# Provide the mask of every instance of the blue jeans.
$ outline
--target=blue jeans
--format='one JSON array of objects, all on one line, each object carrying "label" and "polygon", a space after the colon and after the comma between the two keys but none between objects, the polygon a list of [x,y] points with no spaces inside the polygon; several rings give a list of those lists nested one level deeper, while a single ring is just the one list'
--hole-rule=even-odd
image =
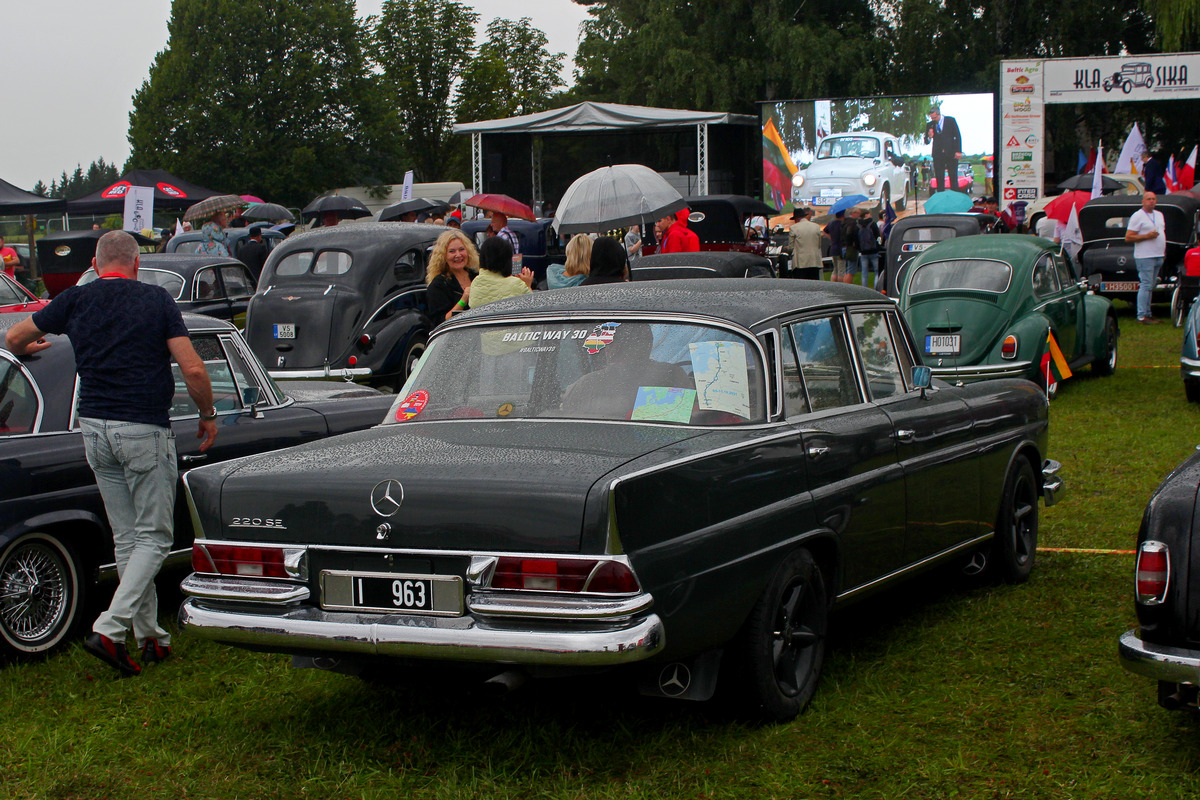
[{"label": "blue jeans", "polygon": [[95,474],[113,534],[116,564],[120,582],[109,608],[99,616],[92,629],[118,643],[124,643],[131,629],[140,648],[151,637],[166,647],[170,641],[170,634],[158,624],[158,608],[154,580],[173,544],[174,510],[178,472],[174,432],[168,428],[124,421],[79,418],[88,462]]},{"label": "blue jeans", "polygon": [[1135,258],[1135,263],[1139,279],[1139,288],[1137,294],[1136,309],[1137,319],[1151,318],[1151,302],[1152,292],[1157,279],[1157,274],[1164,262],[1164,257],[1154,257],[1150,258]]},{"label": "blue jeans", "polygon": [[868,287],[867,279],[866,279],[868,267],[871,275],[871,283],[869,288],[875,288],[879,266],[880,254],[878,252],[869,254],[859,253],[858,261],[861,277],[861,286]]}]

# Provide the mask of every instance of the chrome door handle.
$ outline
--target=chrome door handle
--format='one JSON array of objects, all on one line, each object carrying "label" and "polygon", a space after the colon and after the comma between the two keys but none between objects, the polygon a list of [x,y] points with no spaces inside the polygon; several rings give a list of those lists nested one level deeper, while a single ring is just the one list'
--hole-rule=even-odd
[{"label": "chrome door handle", "polygon": [[180,461],[185,464],[201,462],[207,459],[207,454],[195,454],[193,455],[185,455],[180,458]]},{"label": "chrome door handle", "polygon": [[898,441],[908,443],[913,441],[915,437],[915,431],[908,429],[899,429],[895,431],[895,437]]},{"label": "chrome door handle", "polygon": [[810,459],[815,459],[820,457],[827,453],[830,448],[825,446],[811,446],[807,448],[807,454]]}]

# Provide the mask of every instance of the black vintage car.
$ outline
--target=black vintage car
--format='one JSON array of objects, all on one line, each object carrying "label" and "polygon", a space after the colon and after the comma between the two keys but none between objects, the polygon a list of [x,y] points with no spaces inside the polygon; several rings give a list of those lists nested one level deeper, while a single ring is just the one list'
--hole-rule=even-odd
[{"label": "black vintage car", "polygon": [[[238,259],[249,240],[248,235],[251,228],[260,228],[262,235],[262,240],[269,253],[286,238],[284,233],[266,225],[254,225],[243,228],[226,228],[225,232],[228,238],[228,247],[231,257]],[[167,253],[196,254],[202,243],[202,231],[194,230],[172,236],[163,250]]]},{"label": "black vintage car", "polygon": [[248,309],[245,332],[250,346],[276,379],[306,379],[339,376],[365,381],[375,385],[400,386],[422,353],[433,325],[426,313],[425,279],[428,251],[444,228],[429,224],[391,222],[346,224],[292,235],[271,253]]},{"label": "black vintage car", "polygon": [[[70,286],[75,285],[83,273],[90,267],[99,238],[106,234],[108,230],[69,230],[51,233],[36,241],[38,260],[43,282],[51,299]],[[156,247],[156,242],[135,232],[130,232],[144,252]]]},{"label": "black vintage car", "polygon": [[1200,605],[1200,572],[1196,571],[1197,543],[1200,539],[1200,509],[1197,505],[1197,490],[1200,485],[1200,456],[1200,452],[1187,459],[1161,483],[1148,502],[1138,534],[1135,574],[1135,605],[1138,627],[1123,634],[1119,641],[1119,657],[1124,667],[1133,673],[1156,680],[1158,703],[1165,708],[1200,710]]},{"label": "black vintage car", "polygon": [[914,214],[895,220],[888,236],[884,263],[882,267],[885,273],[884,279],[879,282],[886,287],[886,295],[897,298],[903,276],[910,262],[925,250],[943,240],[988,232],[996,217],[965,212],[940,214]]},{"label": "black vintage car", "polygon": [[776,278],[771,260],[766,257],[746,252],[730,251],[726,252],[702,251],[690,253],[655,254],[634,259],[630,263],[630,280],[639,281],[667,279],[720,277],[725,278]]},{"label": "black vintage car", "polygon": [[896,306],[871,289],[810,281],[727,279],[626,283],[528,295],[487,305],[441,325],[382,427],[233,464],[195,470],[186,477],[198,536],[179,620],[191,635],[254,649],[292,653],[308,665],[400,677],[403,667],[436,661],[443,672],[453,664],[500,679],[620,667],[641,670],[644,692],[706,700],[721,673],[755,710],[770,719],[790,719],[808,703],[822,668],[830,609],[940,564],[990,561],[995,575],[1021,582],[1034,566],[1039,497],[1052,504],[1062,484],[1047,456],[1048,404],[1031,381],[1003,380],[961,387],[933,385]]},{"label": "black vintage car", "polygon": [[[1141,208],[1141,196],[1114,195],[1095,198],[1087,202],[1077,213],[1084,242],[1077,259],[1084,277],[1092,283],[1099,294],[1133,301],[1138,290],[1139,280],[1133,254],[1134,244],[1124,241],[1130,217]],[[1178,328],[1182,323],[1184,314],[1196,296],[1200,280],[1184,277],[1184,257],[1187,250],[1197,246],[1197,227],[1200,223],[1200,200],[1185,194],[1159,195],[1155,210],[1162,213],[1166,227],[1166,251],[1154,293],[1154,302],[1171,302],[1172,319]]]},{"label": "black vintage car", "polygon": [[[67,337],[49,336],[52,347],[21,359],[0,348],[0,654],[30,655],[46,653],[68,639],[95,615],[86,600],[98,581],[116,578],[111,534],[74,414],[76,386],[74,353]],[[289,384],[286,395],[271,381],[232,325],[209,317],[184,315],[194,346],[205,362],[213,384],[220,435],[205,454],[197,450],[198,413],[176,369],[176,398],[172,413],[181,470],[198,465],[261,452],[378,424],[392,398],[361,386],[329,383]],[[182,490],[177,500],[174,563],[186,563],[191,541],[191,527]],[[26,316],[20,313],[0,315],[0,333]]]},{"label": "black vintage car", "polygon": [[[255,281],[251,271],[241,262],[230,257],[177,253],[173,254],[146,254],[139,257],[138,281],[160,286],[173,296],[182,312],[201,314],[232,321],[239,326],[243,325],[248,304],[255,291]],[[89,267],[79,279],[80,286],[98,278],[95,270]]]},{"label": "black vintage car", "polygon": [[[559,246],[558,239],[552,227],[554,220],[550,218],[540,218],[535,222],[520,219],[510,218],[507,225],[517,236],[520,244],[522,257],[522,266],[530,269],[534,274],[534,284],[544,284],[547,267],[551,262],[560,261],[564,254],[564,248]],[[485,232],[490,222],[487,218],[463,221],[460,229],[480,247],[486,237]]]}]

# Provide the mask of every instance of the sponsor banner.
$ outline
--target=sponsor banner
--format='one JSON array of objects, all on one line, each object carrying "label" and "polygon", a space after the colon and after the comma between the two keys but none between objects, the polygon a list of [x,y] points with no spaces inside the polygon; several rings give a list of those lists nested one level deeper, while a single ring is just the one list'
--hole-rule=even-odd
[{"label": "sponsor banner", "polygon": [[1002,206],[1018,201],[1034,201],[1041,195],[1043,179],[1044,100],[1043,93],[1045,73],[1045,61],[1007,61],[1000,64],[1000,87],[999,104],[1001,153],[996,177]]},{"label": "sponsor banner", "polygon": [[[1167,53],[1139,55],[1046,60],[1041,62],[1044,98],[1047,103],[1083,103],[1178,99],[1200,99],[1200,53]],[[1013,82],[1005,79],[1006,85]]]},{"label": "sponsor banner", "polygon": [[124,218],[123,229],[127,231],[140,232],[145,229],[153,229],[154,187],[129,185],[124,190]]}]

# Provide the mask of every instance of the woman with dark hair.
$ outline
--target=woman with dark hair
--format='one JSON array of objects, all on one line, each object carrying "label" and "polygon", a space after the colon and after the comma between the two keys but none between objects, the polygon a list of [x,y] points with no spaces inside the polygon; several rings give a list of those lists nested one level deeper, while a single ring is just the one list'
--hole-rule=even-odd
[{"label": "woman with dark hair", "polygon": [[479,260],[480,272],[473,280],[469,291],[470,305],[474,309],[484,304],[509,297],[530,293],[533,275],[529,268],[522,268],[519,274],[513,276],[513,250],[506,238],[499,236],[494,236],[484,241],[479,250]]},{"label": "woman with dark hair", "polygon": [[612,237],[602,236],[593,243],[588,277],[579,285],[584,286],[629,281],[628,255],[624,245]]}]

